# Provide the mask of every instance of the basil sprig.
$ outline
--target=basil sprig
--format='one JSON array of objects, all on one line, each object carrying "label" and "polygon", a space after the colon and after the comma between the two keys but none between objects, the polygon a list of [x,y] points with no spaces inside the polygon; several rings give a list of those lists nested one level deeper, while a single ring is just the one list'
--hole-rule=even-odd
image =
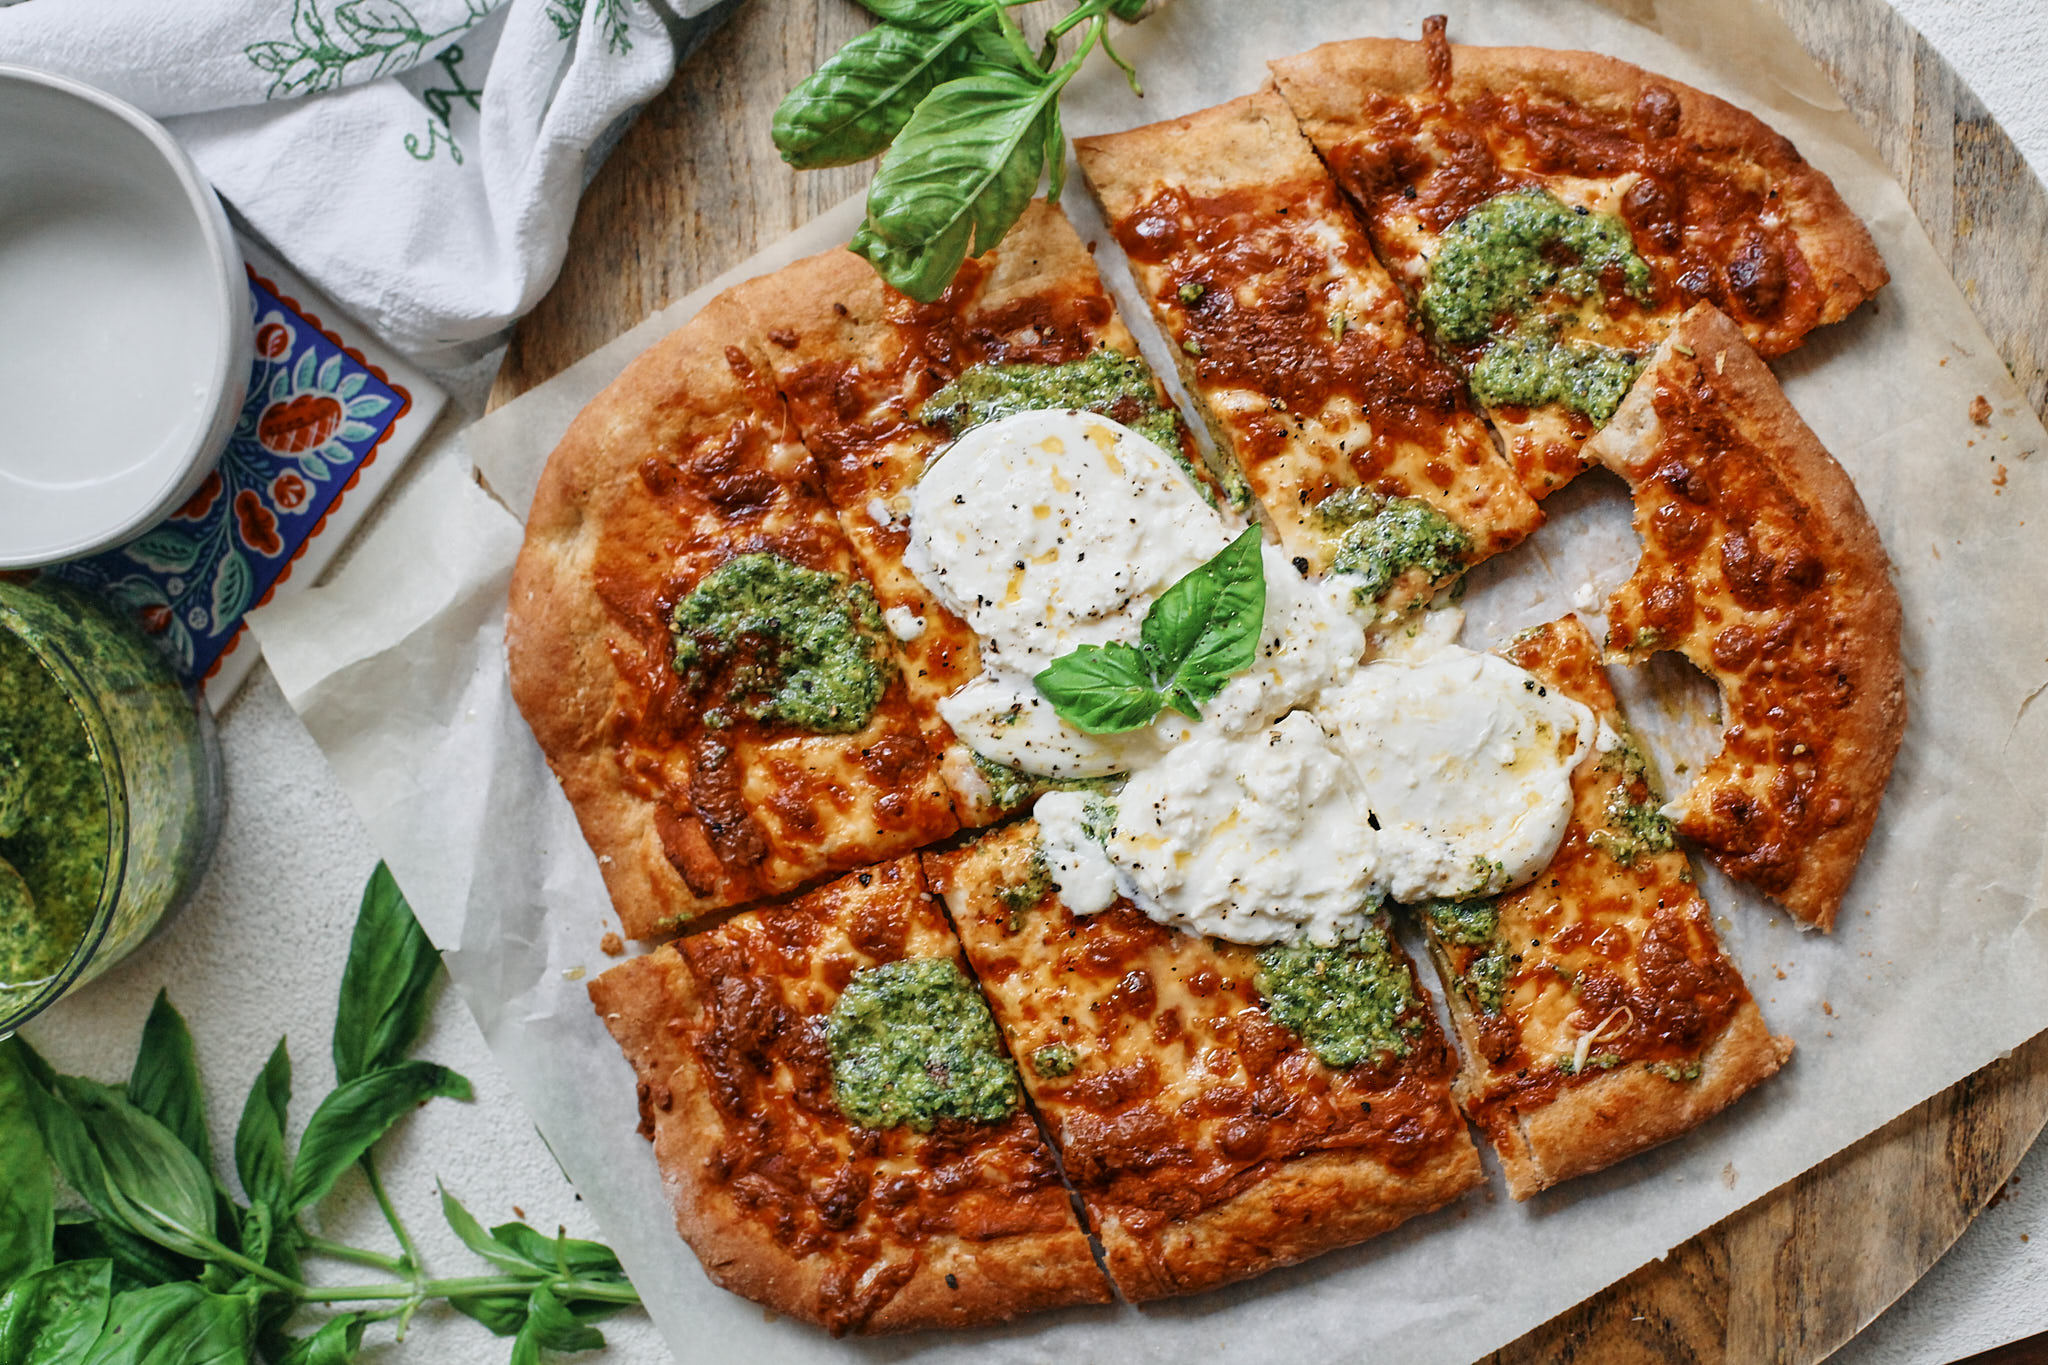
[{"label": "basil sprig", "polygon": [[1035,685],[1061,718],[1090,734],[1123,733],[1151,723],[1165,706],[1199,722],[1202,706],[1213,699],[1231,676],[1251,666],[1256,659],[1266,600],[1260,528],[1253,525],[1206,563],[1179,580],[1152,604],[1141,626],[1140,644],[1081,645],[1034,676]]},{"label": "basil sprig", "polygon": [[[201,1080],[186,1022],[162,994],[148,1018],[133,1073],[124,1087],[58,1074],[19,1037],[0,1044],[0,1365],[255,1365],[352,1365],[373,1323],[395,1319],[400,1333],[421,1304],[440,1298],[512,1342],[513,1362],[539,1362],[541,1351],[596,1350],[605,1339],[589,1324],[640,1300],[608,1248],[508,1222],[487,1231],[444,1189],[443,1212],[458,1237],[489,1264],[492,1274],[432,1279],[376,1174],[370,1151],[402,1116],[430,1097],[470,1098],[469,1082],[450,1070],[409,1057],[423,1028],[440,960],[386,869],[380,866],[365,892],[341,988],[333,1051],[340,1083],[317,1107],[293,1153],[286,1142],[292,1064],[281,1040],[251,1086],[233,1144],[241,1200],[214,1167]],[[352,1166],[361,1168],[398,1241],[397,1255],[329,1242],[299,1222]],[[371,1267],[393,1278],[356,1286],[309,1285],[301,1263],[312,1256]],[[296,1337],[283,1329],[305,1306],[347,1306]],[[86,1206],[58,1208],[52,1168]]]},{"label": "basil sprig", "polygon": [[[1138,90],[1135,74],[1109,43],[1107,17],[1136,22],[1145,0],[1082,0],[1034,50],[1008,10],[1027,0],[860,0],[882,23],[846,45],[785,98],[773,119],[772,138],[787,163],[804,169],[852,163],[887,151],[869,192],[866,219],[850,244],[897,290],[923,303],[937,299],[949,286],[967,256],[984,254],[1013,227],[1049,168],[1049,197],[1058,198],[1063,184],[1066,155],[1057,99],[1098,43]],[[1073,56],[1058,62],[1060,38],[1086,25]]]}]

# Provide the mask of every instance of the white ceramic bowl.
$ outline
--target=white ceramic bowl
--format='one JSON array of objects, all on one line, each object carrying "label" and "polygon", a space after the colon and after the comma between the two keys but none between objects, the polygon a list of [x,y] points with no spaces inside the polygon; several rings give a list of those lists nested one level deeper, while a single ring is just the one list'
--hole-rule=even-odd
[{"label": "white ceramic bowl", "polygon": [[242,405],[251,364],[250,297],[241,259],[220,204],[193,164],[161,126],[135,108],[76,80],[0,63],[0,568],[26,567],[72,558],[130,539],[173,510],[197,488],[223,447]]}]

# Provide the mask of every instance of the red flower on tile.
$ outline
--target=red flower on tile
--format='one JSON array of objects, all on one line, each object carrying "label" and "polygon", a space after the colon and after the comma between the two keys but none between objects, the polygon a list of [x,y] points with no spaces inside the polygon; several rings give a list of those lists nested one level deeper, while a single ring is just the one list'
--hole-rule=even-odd
[{"label": "red flower on tile", "polygon": [[275,557],[283,551],[283,544],[277,532],[276,517],[253,490],[245,489],[236,494],[233,505],[239,526],[241,539],[250,548],[267,557]]},{"label": "red flower on tile", "polygon": [[176,520],[202,521],[223,491],[223,481],[218,469],[210,471],[197,491],[176,511],[170,515]]},{"label": "red flower on tile", "polygon": [[142,608],[138,613],[140,623],[146,632],[153,635],[162,633],[171,623],[172,615],[169,607],[162,604],[152,604]]},{"label": "red flower on tile", "polygon": [[255,349],[258,355],[264,358],[274,360],[283,358],[290,350],[292,339],[291,330],[282,323],[268,322],[258,329],[255,338]]},{"label": "red flower on tile", "polygon": [[271,502],[280,509],[290,510],[298,508],[306,502],[309,490],[305,482],[298,474],[287,471],[278,475],[272,482],[270,488]]},{"label": "red flower on tile", "polygon": [[340,426],[344,416],[343,405],[335,398],[325,394],[299,394],[291,399],[270,405],[259,419],[257,430],[258,439],[265,447],[278,454],[295,455],[324,444]]}]

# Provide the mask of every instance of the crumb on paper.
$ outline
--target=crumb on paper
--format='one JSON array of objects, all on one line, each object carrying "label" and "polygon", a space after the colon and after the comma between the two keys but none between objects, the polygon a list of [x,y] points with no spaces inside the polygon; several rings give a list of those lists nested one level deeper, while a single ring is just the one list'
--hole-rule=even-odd
[{"label": "crumb on paper", "polygon": [[624,944],[620,935],[615,932],[606,932],[602,937],[599,944],[601,951],[609,957],[616,958],[622,956],[624,952]]},{"label": "crumb on paper", "polygon": [[1787,979],[1785,971],[1781,968],[1775,968],[1776,975],[1777,979],[1782,980]]},{"label": "crumb on paper", "polygon": [[1969,417],[1972,423],[1980,427],[1988,425],[1992,412],[1992,407],[1985,395],[1979,394],[1973,398],[1969,410]]},{"label": "crumb on paper", "polygon": [[1832,1017],[1834,1013],[1831,1002],[1824,1000],[1821,1003],[1821,1007],[1825,1015]]},{"label": "crumb on paper", "polygon": [[2007,468],[2001,463],[1994,463],[1994,472],[1991,480],[1996,494],[1996,490],[2001,490],[2005,487],[2007,480]]},{"label": "crumb on paper", "polygon": [[521,1207],[515,1204],[512,1209],[516,1217],[523,1222],[527,1220],[527,1214]]},{"label": "crumb on paper", "polygon": [[1732,1161],[1724,1165],[1721,1174],[1721,1181],[1725,1188],[1732,1190],[1736,1187],[1740,1175]]},{"label": "crumb on paper", "polygon": [[562,976],[565,980],[572,981],[580,981],[586,974],[587,969],[583,966],[579,965],[563,969]]}]

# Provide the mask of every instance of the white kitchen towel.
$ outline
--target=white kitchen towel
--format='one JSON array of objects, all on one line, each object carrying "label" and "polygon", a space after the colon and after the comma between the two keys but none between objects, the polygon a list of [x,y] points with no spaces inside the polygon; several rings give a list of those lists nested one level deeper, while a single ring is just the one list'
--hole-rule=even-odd
[{"label": "white kitchen towel", "polygon": [[712,0],[70,0],[0,1],[0,59],[70,75],[124,98],[165,121],[226,201],[324,292],[395,345],[430,364],[455,359],[467,345],[489,337],[536,303],[557,273],[588,160],[612,129],[666,85],[682,52],[716,20]]}]

